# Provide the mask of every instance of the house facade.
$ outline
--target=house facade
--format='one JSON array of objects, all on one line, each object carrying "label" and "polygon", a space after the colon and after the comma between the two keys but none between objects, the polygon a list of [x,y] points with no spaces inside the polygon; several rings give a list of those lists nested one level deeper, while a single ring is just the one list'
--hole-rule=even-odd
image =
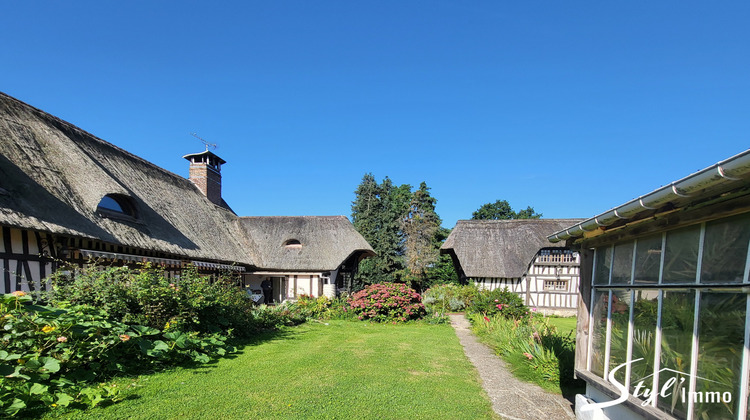
[{"label": "house facade", "polygon": [[[0,270],[0,293],[45,291],[50,285],[46,278],[60,266],[83,266],[92,262],[119,265],[151,264],[162,268],[169,277],[179,278],[181,271],[188,266],[205,274],[233,273],[238,282],[252,289],[256,279],[272,271],[278,280],[277,301],[304,294],[321,295],[325,283],[342,283],[355,269],[359,260],[373,254],[372,249],[343,216],[299,219],[318,221],[303,231],[279,218],[241,218],[235,214],[221,196],[221,166],[226,162],[209,150],[184,156],[189,162],[189,179],[176,175],[40,110],[0,92]],[[285,241],[295,238],[300,241],[296,259],[290,252],[277,260],[268,256],[288,249]],[[337,252],[326,252],[328,245]]]},{"label": "house facade", "polygon": [[750,154],[748,150],[582,222],[571,225],[549,236],[553,243],[565,243],[581,255],[581,277],[576,340],[576,376],[587,381],[586,394],[576,396],[576,413],[579,419],[639,419],[643,418],[714,419],[748,419],[750,362]]},{"label": "house facade", "polygon": [[360,260],[365,257],[374,254],[366,241],[355,229],[346,216],[273,216],[271,217],[240,217],[240,223],[248,237],[253,239],[259,264],[262,268],[244,276],[244,285],[252,290],[259,290],[262,281],[268,278],[272,282],[274,300],[281,302],[288,299],[295,299],[302,295],[320,296],[325,294],[330,297],[341,291],[351,291],[352,281]]},{"label": "house facade", "polygon": [[568,249],[562,244],[551,245],[546,239],[548,235],[579,219],[522,219],[518,220],[459,220],[441,248],[441,253],[450,254],[461,282],[476,284],[480,288],[490,290],[505,288],[518,294],[526,305],[540,309],[544,313],[564,315],[574,315],[577,302],[579,271],[579,257],[577,253]]}]

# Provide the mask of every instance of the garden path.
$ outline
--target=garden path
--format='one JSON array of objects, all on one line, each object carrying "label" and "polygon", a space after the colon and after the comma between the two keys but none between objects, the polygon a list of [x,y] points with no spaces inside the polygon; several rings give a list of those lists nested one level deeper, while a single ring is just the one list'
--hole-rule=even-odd
[{"label": "garden path", "polygon": [[514,377],[504,361],[487,346],[479,342],[475,335],[470,331],[470,324],[463,314],[450,315],[451,323],[468,358],[477,369],[482,380],[482,385],[491,400],[494,411],[504,418],[511,420],[530,420],[547,419],[552,420],[575,419],[572,403],[560,395],[553,394],[545,391],[537,385],[521,381]]}]

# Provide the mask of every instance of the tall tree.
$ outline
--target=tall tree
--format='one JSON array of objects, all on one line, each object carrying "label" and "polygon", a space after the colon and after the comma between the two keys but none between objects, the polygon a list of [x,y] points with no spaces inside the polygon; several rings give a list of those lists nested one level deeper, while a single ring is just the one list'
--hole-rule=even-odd
[{"label": "tall tree", "polygon": [[357,231],[371,244],[375,241],[375,237],[378,230],[377,221],[377,216],[380,210],[380,202],[379,200],[380,188],[371,172],[364,175],[362,180],[355,192],[355,201],[352,202],[352,222]]},{"label": "tall tree", "polygon": [[513,211],[509,203],[505,200],[498,200],[493,203],[487,203],[483,205],[476,211],[472,213],[472,219],[477,220],[497,220],[520,219],[537,219],[541,218],[542,214],[536,213],[533,207],[527,206],[527,208],[518,212]]},{"label": "tall tree", "polygon": [[414,288],[423,289],[433,284],[458,283],[458,278],[449,255],[439,256],[440,247],[451,231],[440,226],[441,221],[435,210],[436,199],[431,196],[426,183],[422,182],[417,190],[412,193],[412,187],[407,184],[396,186],[387,176],[379,185],[371,173],[367,173],[355,192],[355,199],[352,203],[352,221],[355,227],[372,246],[377,255],[362,261],[353,285],[355,290],[368,284],[387,282],[410,282]]},{"label": "tall tree", "polygon": [[404,234],[407,278],[415,289],[421,289],[427,278],[427,270],[437,262],[439,257],[436,238],[441,221],[435,210],[436,199],[431,196],[426,183],[422,182],[419,188],[413,194],[407,211],[404,215],[401,225]]},{"label": "tall tree", "polygon": [[402,271],[404,267],[404,240],[400,222],[401,216],[407,211],[411,195],[411,185],[405,184],[396,187],[391,180],[386,176],[380,186],[380,199],[381,205],[379,217],[379,234],[376,242],[378,246],[377,250],[380,260],[378,276],[372,279],[379,283],[400,281]]},{"label": "tall tree", "polygon": [[[379,197],[380,193],[380,187],[371,173],[366,173],[355,192],[355,199],[352,203],[352,222],[355,228],[370,244],[377,254],[377,240],[379,229],[379,223],[378,219],[381,205]],[[359,264],[357,275],[353,280],[355,284],[347,286],[358,289],[362,282],[361,278],[372,278],[378,270],[376,260],[378,256],[366,259]]]},{"label": "tall tree", "polygon": [[408,206],[411,194],[411,186],[403,185],[396,187],[387,176],[379,185],[372,174],[368,173],[363,178],[355,193],[355,199],[352,203],[352,221],[354,226],[372,246],[377,255],[361,262],[355,281],[355,289],[368,284],[399,281],[403,270],[403,239],[400,223],[401,215],[405,213]]}]

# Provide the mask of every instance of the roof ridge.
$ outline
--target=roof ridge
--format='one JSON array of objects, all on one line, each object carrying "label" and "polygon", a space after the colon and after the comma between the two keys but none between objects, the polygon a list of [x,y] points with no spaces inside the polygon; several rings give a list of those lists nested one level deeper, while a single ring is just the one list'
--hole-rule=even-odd
[{"label": "roof ridge", "polygon": [[263,218],[267,219],[274,218],[297,218],[320,219],[335,219],[348,218],[344,215],[273,215],[269,216],[240,216],[240,219],[258,219]]},{"label": "roof ridge", "polygon": [[527,222],[562,221],[584,220],[584,218],[541,218],[539,219],[509,219],[487,220],[467,219],[463,219],[457,220],[457,223],[485,223],[489,224],[502,223],[512,223]]},{"label": "roof ridge", "polygon": [[6,99],[25,107],[38,114],[43,118],[47,118],[66,127],[79,132],[88,137],[107,146],[111,147],[121,154],[138,161],[163,172],[168,175],[178,178],[192,184],[188,179],[180,175],[174,173],[159,166],[114,144],[103,139],[83,129],[74,124],[69,122],[27,103],[4,92],[0,91],[0,95]]}]

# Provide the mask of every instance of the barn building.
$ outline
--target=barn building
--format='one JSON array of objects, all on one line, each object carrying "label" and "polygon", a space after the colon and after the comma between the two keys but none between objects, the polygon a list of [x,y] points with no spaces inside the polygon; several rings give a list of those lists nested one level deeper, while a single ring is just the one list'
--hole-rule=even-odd
[{"label": "barn building", "polygon": [[575,373],[587,382],[586,394],[576,396],[576,411],[578,419],[747,419],[750,367],[750,155],[748,150],[582,222],[576,223],[549,236],[553,243],[565,243],[581,255],[580,299],[578,307]]},{"label": "barn building", "polygon": [[505,288],[518,294],[528,306],[540,309],[547,314],[574,315],[577,302],[579,270],[579,258],[577,253],[566,248],[563,243],[551,245],[546,239],[548,235],[579,220],[575,219],[520,219],[516,220],[459,220],[441,248],[441,252],[451,256],[460,280],[465,283],[473,283],[482,289],[493,290],[497,288]]},{"label": "barn building", "polygon": [[221,168],[226,162],[211,151],[186,155],[189,165],[189,179],[176,175],[42,111],[0,92],[0,271],[0,293],[45,291],[49,286],[47,276],[62,265],[83,265],[95,260],[100,263],[120,265],[148,263],[161,267],[170,277],[178,277],[184,267],[191,266],[206,274],[233,272],[240,283],[254,291],[265,277],[273,277],[277,302],[303,294],[321,295],[325,284],[347,286],[361,259],[374,254],[373,250],[345,217],[238,217],[221,196]]}]

